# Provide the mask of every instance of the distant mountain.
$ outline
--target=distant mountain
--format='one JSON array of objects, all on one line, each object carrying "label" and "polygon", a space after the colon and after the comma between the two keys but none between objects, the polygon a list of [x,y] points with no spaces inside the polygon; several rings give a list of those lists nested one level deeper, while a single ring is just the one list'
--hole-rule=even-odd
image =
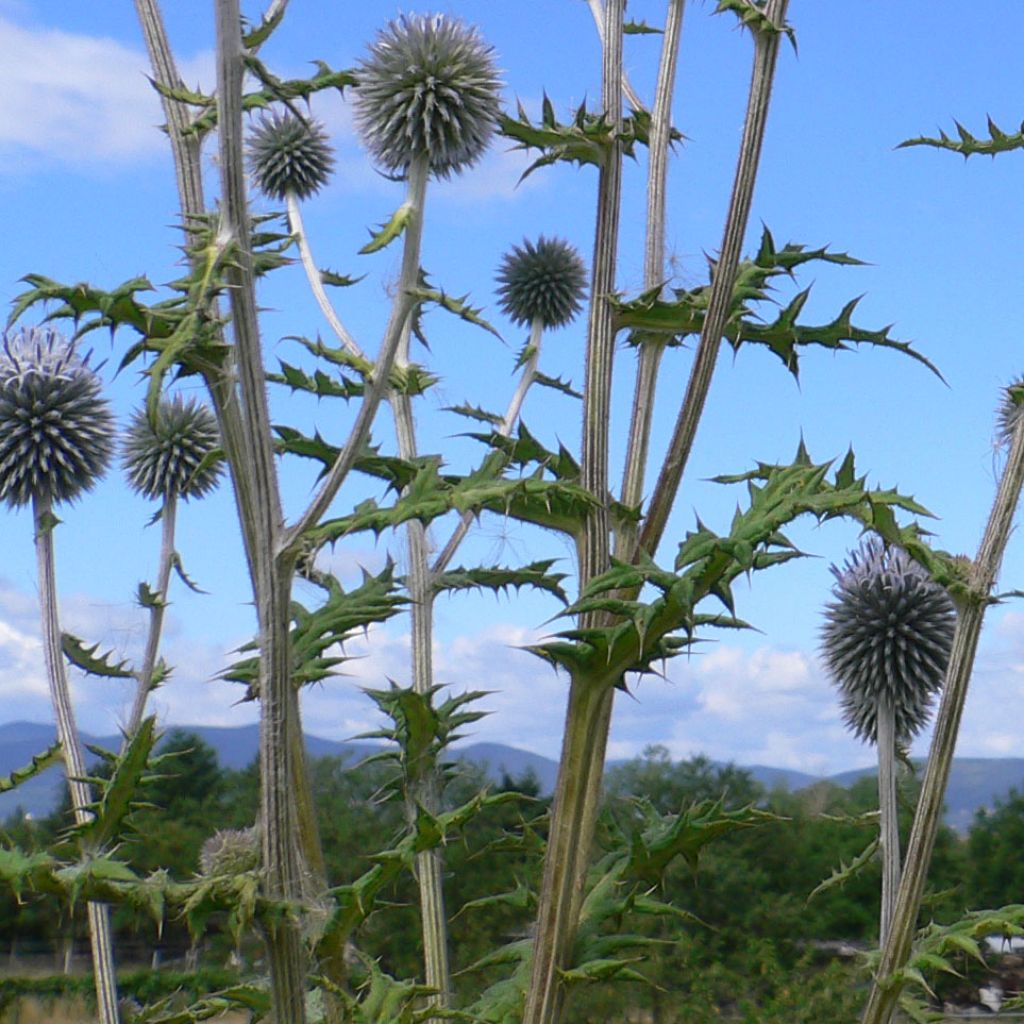
[{"label": "distant mountain", "polygon": [[[1024,791],[1024,758],[987,759],[959,758],[954,761],[946,799],[946,822],[960,831],[967,831],[978,809],[991,806],[1013,788]],[[504,744],[482,742],[455,747],[452,754],[483,767],[491,779],[499,782],[504,773],[516,779],[529,771],[536,776],[544,793],[553,791],[558,764],[550,758]],[[53,741],[54,727],[36,723],[18,722],[0,724],[0,775],[6,775],[24,765]],[[182,728],[195,733],[216,750],[222,766],[235,770],[248,766],[258,754],[259,740],[258,725],[232,727],[190,726]],[[19,807],[36,817],[44,817],[60,800],[62,781],[60,769],[53,768],[8,793],[0,794],[0,821]],[[874,771],[864,768],[823,778],[791,770],[757,765],[746,767],[756,781],[769,790],[780,788],[794,792],[814,784],[827,783],[845,788]],[[310,756],[344,756],[353,764],[381,748],[369,743],[335,741],[313,736],[305,737]],[[84,744],[115,750],[120,744],[120,736],[96,737],[83,734]]]}]

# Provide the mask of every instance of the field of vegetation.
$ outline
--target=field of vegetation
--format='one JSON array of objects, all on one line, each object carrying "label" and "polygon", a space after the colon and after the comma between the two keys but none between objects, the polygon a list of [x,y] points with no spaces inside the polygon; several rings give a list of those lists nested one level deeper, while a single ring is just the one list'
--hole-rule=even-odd
[{"label": "field of vegetation", "polygon": [[[632,984],[596,984],[578,995],[568,1018],[576,1024],[631,1020],[675,1024],[733,1020],[759,1024],[845,1024],[856,1016],[868,979],[865,954],[877,944],[879,865],[875,861],[844,881],[814,892],[844,864],[855,862],[877,830],[876,779],[867,777],[848,790],[823,784],[795,794],[763,792],[743,769],[714,766],[703,758],[673,763],[661,748],[650,748],[644,756],[610,771],[598,841],[611,848],[614,836],[640,828],[648,806],[663,814],[677,813],[703,801],[722,799],[727,810],[754,804],[772,817],[707,849],[696,872],[681,859],[670,868],[659,891],[686,920],[629,914],[627,927],[661,939]],[[474,987],[484,986],[496,972],[486,964],[488,952],[527,932],[533,912],[528,893],[537,883],[536,847],[543,837],[546,806],[532,778],[505,778],[497,788],[516,797],[479,815],[447,847],[446,899],[452,910],[452,951],[456,971],[470,971]],[[194,735],[175,730],[163,740],[167,777],[150,782],[121,855],[142,875],[162,865],[181,881],[199,873],[201,850],[216,828],[244,828],[253,820],[258,798],[258,766],[242,771],[222,770],[213,751]],[[1015,794],[991,813],[979,813],[967,837],[944,828],[938,841],[924,920],[951,921],[973,906],[1010,904],[1024,888],[1024,798]],[[389,769],[325,758],[313,762],[313,784],[332,886],[350,884],[373,866],[368,850],[387,850],[404,826],[404,808],[388,789]],[[147,915],[119,910],[113,917],[118,948],[133,953],[157,947],[170,969],[162,983],[147,972],[122,973],[122,992],[146,997],[172,992],[189,978],[179,973],[190,951],[209,973],[194,989],[214,988],[261,971],[262,945],[254,934],[233,937],[224,914],[213,915],[194,950],[187,920],[170,920],[158,935]],[[55,963],[70,936],[82,955],[89,947],[83,906],[70,915],[51,899],[27,895],[20,904],[7,892],[0,895],[0,948],[14,950],[0,981],[0,1007],[26,991],[36,1000],[69,991],[88,1002],[92,980],[80,977],[24,980],[17,950],[46,949]],[[360,935],[360,950],[394,977],[414,976],[422,953],[413,879],[403,874],[379,897],[381,906]],[[38,851],[54,845],[70,819],[68,805],[44,821],[26,821],[14,814],[4,825],[5,839]],[[935,1001],[977,1006],[977,989],[994,975],[962,958],[963,979],[949,974],[939,984]],[[455,807],[487,783],[479,768],[459,763],[447,787],[446,802]],[[906,829],[916,783],[908,779],[902,818]]]}]

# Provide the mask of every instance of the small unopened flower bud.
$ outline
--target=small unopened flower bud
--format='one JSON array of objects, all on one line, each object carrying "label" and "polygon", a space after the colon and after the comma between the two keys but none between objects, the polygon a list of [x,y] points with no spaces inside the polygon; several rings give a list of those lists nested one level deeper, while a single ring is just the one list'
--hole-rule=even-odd
[{"label": "small unopened flower bud", "polygon": [[416,159],[427,156],[432,174],[444,178],[476,162],[486,150],[499,116],[499,77],[492,54],[476,30],[455,19],[440,15],[401,17],[383,28],[357,72],[359,83],[354,95],[356,125],[373,157],[388,171],[403,173]]},{"label": "small unopened flower bud", "polygon": [[35,497],[44,497],[55,503],[72,500],[91,488],[107,468],[112,453],[114,420],[102,395],[100,379],[77,352],[75,344],[53,329],[36,327],[4,334],[0,356],[0,497],[11,507],[25,506]]},{"label": "small unopened flower bud", "polygon": [[290,112],[265,116],[251,131],[248,142],[250,168],[256,185],[260,191],[272,199],[284,200],[290,192],[300,199],[306,199],[320,190],[328,181],[334,166],[334,158],[323,126],[311,119],[302,119]]},{"label": "small unopened flower bud", "polygon": [[586,286],[586,270],[582,259],[576,249],[564,240],[540,237],[535,245],[525,239],[522,247],[516,246],[504,257],[497,276],[501,309],[518,325],[529,325],[538,317],[546,328],[559,327],[571,321],[579,311]]}]

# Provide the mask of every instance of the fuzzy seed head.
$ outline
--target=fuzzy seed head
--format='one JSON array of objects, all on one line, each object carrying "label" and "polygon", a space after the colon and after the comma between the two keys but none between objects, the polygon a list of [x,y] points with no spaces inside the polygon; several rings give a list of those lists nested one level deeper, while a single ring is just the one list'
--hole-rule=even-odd
[{"label": "fuzzy seed head", "polygon": [[51,328],[34,327],[4,334],[0,356],[0,498],[10,507],[25,506],[35,497],[44,497],[55,503],[72,500],[95,484],[106,468],[112,454],[114,421],[107,402],[102,397],[100,380],[73,343]]},{"label": "fuzzy seed head", "polygon": [[828,670],[839,690],[844,721],[859,739],[877,742],[877,712],[882,699],[892,702],[897,742],[907,742],[918,733],[927,720],[933,697],[941,687],[949,658],[955,624],[955,608],[949,594],[900,548],[886,548],[874,537],[850,555],[842,569],[833,566],[835,601],[826,606],[821,648]]},{"label": "fuzzy seed head", "polygon": [[259,835],[256,826],[240,830],[224,829],[216,831],[203,845],[200,851],[200,870],[204,876],[231,875],[253,870],[259,866],[260,850]]},{"label": "fuzzy seed head", "polygon": [[523,247],[515,246],[504,258],[497,274],[499,302],[503,311],[518,325],[529,325],[538,317],[545,328],[559,327],[570,322],[580,310],[586,287],[586,271],[584,263],[577,250],[564,240],[541,237],[536,244],[524,239]]},{"label": "fuzzy seed head", "polygon": [[315,120],[301,118],[290,112],[282,114],[276,113],[262,118],[250,133],[248,144],[250,169],[257,188],[271,199],[284,200],[290,192],[302,200],[315,194],[328,182],[334,166],[334,160],[325,129]]},{"label": "fuzzy seed head", "polygon": [[219,444],[219,435],[215,418],[207,407],[193,400],[185,401],[178,395],[171,400],[162,400],[157,407],[156,424],[152,423],[144,408],[134,413],[122,450],[122,459],[130,486],[148,499],[165,499],[172,496],[201,498],[214,489],[220,478],[223,469],[219,463],[202,463]]},{"label": "fuzzy seed head", "polygon": [[364,142],[377,162],[391,172],[404,173],[417,158],[427,156],[432,174],[443,179],[475,163],[486,149],[498,120],[500,80],[491,49],[482,39],[476,29],[445,15],[409,15],[390,22],[380,33],[357,70],[359,86],[355,93],[355,120]]}]

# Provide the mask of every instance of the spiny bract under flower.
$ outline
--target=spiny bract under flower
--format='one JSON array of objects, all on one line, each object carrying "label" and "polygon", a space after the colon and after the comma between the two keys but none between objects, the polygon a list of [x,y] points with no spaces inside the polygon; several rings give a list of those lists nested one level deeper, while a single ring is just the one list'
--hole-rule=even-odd
[{"label": "spiny bract under flower", "polygon": [[826,623],[822,633],[822,649],[826,664],[839,690],[845,724],[860,738],[874,743],[877,738],[877,711],[882,699],[891,701],[895,714],[896,739],[901,742],[909,741],[925,725],[933,695],[941,688],[950,652],[955,624],[955,607],[947,592],[901,549],[885,547],[874,537],[851,555],[841,570],[833,565],[835,601],[826,606]]},{"label": "spiny bract under flower", "polygon": [[252,129],[248,142],[250,168],[257,187],[270,198],[284,200],[290,192],[300,199],[305,199],[319,191],[328,181],[334,166],[333,156],[324,127],[314,120],[305,120],[289,112],[265,117]]},{"label": "spiny bract under flower", "polygon": [[185,401],[178,395],[171,400],[163,400],[158,404],[155,426],[142,408],[135,412],[123,446],[123,463],[132,489],[151,499],[166,499],[170,495],[201,498],[215,487],[221,474],[221,466],[217,463],[203,463],[220,442],[216,421],[209,409],[193,400]]},{"label": "spiny bract under flower", "polygon": [[362,138],[376,160],[390,171],[403,172],[419,157],[428,156],[430,169],[436,176],[446,177],[476,162],[484,153],[499,117],[499,76],[489,47],[475,29],[444,15],[402,16],[383,29],[357,70],[359,85],[355,93],[355,118]]},{"label": "spiny bract under flower", "polygon": [[53,329],[35,327],[4,335],[0,361],[0,497],[11,507],[25,506],[35,497],[45,498],[54,503],[73,499],[91,488],[105,470],[112,454],[114,420],[102,395],[100,380],[71,342]]},{"label": "spiny bract under flower", "polygon": [[504,257],[497,276],[501,309],[518,325],[530,324],[538,317],[546,328],[562,326],[572,320],[580,308],[586,285],[585,265],[577,250],[564,240],[541,237],[535,245],[526,239],[522,247],[516,246]]}]

